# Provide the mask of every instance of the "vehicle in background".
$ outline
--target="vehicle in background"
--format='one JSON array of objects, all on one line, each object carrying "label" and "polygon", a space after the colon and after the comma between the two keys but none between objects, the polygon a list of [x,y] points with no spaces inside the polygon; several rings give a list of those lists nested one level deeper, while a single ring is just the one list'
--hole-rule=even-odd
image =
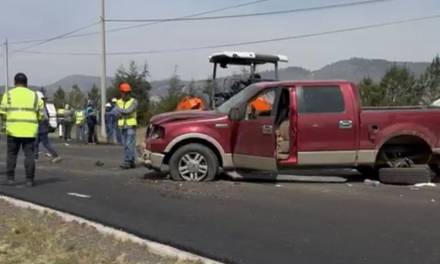
[{"label": "vehicle in background", "polygon": [[[213,54],[209,57],[209,62],[213,64],[213,77],[209,91],[209,98],[207,102],[203,97],[192,96],[183,98],[178,104],[176,111],[191,110],[201,110],[214,109],[219,106],[240,91],[251,84],[264,81],[274,81],[278,80],[278,66],[280,62],[288,62],[287,56],[281,55],[273,55],[259,54],[252,52],[240,52],[227,51]],[[225,78],[221,81],[217,78],[218,68],[227,69],[231,66],[239,66],[243,71],[243,67],[250,74],[247,76],[232,76]],[[273,65],[274,76],[270,79],[263,80],[257,69],[267,65]]]}]

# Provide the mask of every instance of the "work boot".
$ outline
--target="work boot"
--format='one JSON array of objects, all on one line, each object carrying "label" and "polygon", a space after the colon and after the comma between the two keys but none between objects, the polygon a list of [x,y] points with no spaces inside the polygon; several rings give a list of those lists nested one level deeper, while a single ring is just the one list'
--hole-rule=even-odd
[{"label": "work boot", "polygon": [[50,161],[53,163],[58,163],[62,161],[62,160],[59,156],[54,158]]},{"label": "work boot", "polygon": [[130,164],[129,164],[124,163],[120,165],[120,168],[125,170],[130,169],[132,168]]},{"label": "work boot", "polygon": [[27,179],[25,184],[24,187],[29,188],[34,187],[35,185],[35,183],[33,179]]}]

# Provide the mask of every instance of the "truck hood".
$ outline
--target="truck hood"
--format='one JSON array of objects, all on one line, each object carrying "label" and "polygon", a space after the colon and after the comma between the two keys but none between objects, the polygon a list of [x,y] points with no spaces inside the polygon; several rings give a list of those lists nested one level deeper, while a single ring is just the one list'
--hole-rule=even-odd
[{"label": "truck hood", "polygon": [[188,111],[170,112],[168,113],[160,114],[153,117],[152,118],[150,122],[154,124],[158,124],[158,125],[170,122],[177,121],[183,121],[204,120],[208,120],[222,118],[224,118],[228,115],[214,111],[206,111],[190,110]]}]

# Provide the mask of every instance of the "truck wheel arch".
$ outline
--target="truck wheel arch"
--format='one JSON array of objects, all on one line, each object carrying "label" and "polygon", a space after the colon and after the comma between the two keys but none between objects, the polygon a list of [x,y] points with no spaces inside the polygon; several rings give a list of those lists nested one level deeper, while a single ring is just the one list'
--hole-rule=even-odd
[{"label": "truck wheel arch", "polygon": [[165,157],[164,162],[167,164],[171,156],[178,148],[184,145],[194,143],[198,143],[206,146],[210,148],[216,155],[218,159],[219,163],[221,167],[228,167],[232,166],[232,154],[226,154],[223,148],[217,140],[211,137],[204,134],[196,133],[190,133],[179,136],[175,138],[166,146],[165,151]]},{"label": "truck wheel arch", "polygon": [[424,137],[419,134],[415,133],[400,133],[391,136],[383,140],[381,144],[377,147],[378,151],[376,157],[376,164],[380,163],[381,159],[381,153],[388,147],[392,147],[393,145],[398,146],[419,146],[418,151],[422,151],[423,155],[427,155],[428,163],[432,157],[433,151],[433,147]]}]

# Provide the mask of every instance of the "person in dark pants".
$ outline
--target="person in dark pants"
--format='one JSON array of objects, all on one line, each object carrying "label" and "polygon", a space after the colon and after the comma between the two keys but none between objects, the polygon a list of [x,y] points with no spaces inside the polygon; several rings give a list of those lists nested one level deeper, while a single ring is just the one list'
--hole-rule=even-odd
[{"label": "person in dark pants", "polygon": [[98,143],[97,136],[95,129],[97,124],[97,120],[96,111],[94,108],[92,103],[90,101],[86,109],[86,119],[88,130],[88,143],[91,144],[96,144]]},{"label": "person in dark pants", "polygon": [[2,119],[6,119],[7,147],[7,178],[6,185],[15,185],[15,173],[17,158],[20,148],[24,150],[25,160],[24,165],[27,179],[26,186],[30,187],[34,186],[35,169],[34,150],[35,139],[38,131],[38,122],[45,118],[43,113],[44,105],[43,101],[39,99],[36,93],[27,87],[28,82],[26,75],[22,73],[15,74],[15,87],[4,94],[0,106],[0,114]]},{"label": "person in dark pants", "polygon": [[43,145],[49,153],[51,157],[53,163],[57,163],[61,161],[61,159],[58,154],[54,149],[51,144],[49,140],[48,133],[49,135],[49,115],[46,106],[46,102],[47,98],[46,97],[42,92],[38,91],[37,94],[39,97],[44,103],[44,118],[43,120],[39,122],[38,130],[38,134],[37,138],[35,142],[35,160],[38,160],[39,156],[39,146],[41,142]]},{"label": "person in dark pants", "polygon": [[65,106],[64,113],[64,125],[65,129],[64,134],[64,141],[66,141],[67,142],[72,140],[71,135],[71,131],[73,126],[74,116],[74,112],[71,108],[70,105],[66,104]]}]

